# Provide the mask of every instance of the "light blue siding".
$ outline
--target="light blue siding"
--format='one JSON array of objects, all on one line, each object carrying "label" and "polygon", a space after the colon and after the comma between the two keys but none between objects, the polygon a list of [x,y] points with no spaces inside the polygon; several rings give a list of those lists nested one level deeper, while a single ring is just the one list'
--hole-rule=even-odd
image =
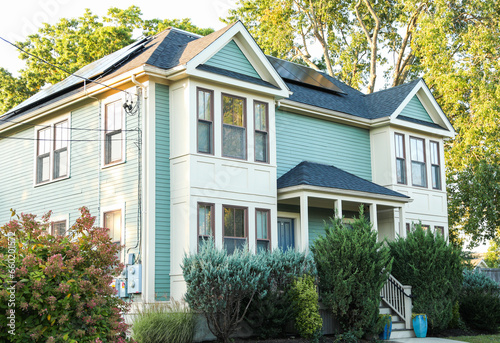
[{"label": "light blue siding", "polygon": [[309,208],[308,214],[309,218],[309,245],[311,246],[316,239],[320,236],[324,235],[325,223],[330,223],[330,218],[334,216],[334,209],[314,208]]},{"label": "light blue siding", "polygon": [[155,200],[156,204],[155,235],[155,293],[160,300],[170,294],[170,160],[169,162],[170,150],[169,115],[169,87],[160,84],[156,84],[155,92],[156,122],[155,142],[156,150],[155,156],[156,160],[156,191]]},{"label": "light blue siding", "polygon": [[[38,186],[34,186],[35,151],[36,147],[35,130],[43,126],[30,127],[21,131],[3,134],[15,139],[0,139],[0,173],[2,180],[0,195],[0,224],[9,220],[10,207],[19,212],[33,213],[40,215],[52,210],[53,216],[69,216],[69,225],[72,225],[79,216],[79,208],[83,206],[88,207],[92,215],[96,217],[95,225],[101,225],[100,211],[105,206],[117,206],[125,204],[125,214],[123,220],[125,228],[125,237],[121,237],[127,248],[136,246],[137,238],[137,161],[138,151],[134,142],[137,141],[137,131],[126,132],[126,163],[103,169],[99,168],[102,155],[102,131],[100,131],[100,106],[96,103],[74,110],[70,115],[71,128],[87,130],[71,130],[69,147],[70,159],[69,178]],[[126,124],[128,128],[137,128],[137,116],[126,116]]]},{"label": "light blue siding", "polygon": [[365,179],[371,181],[371,169],[370,136],[368,130],[283,111],[276,109],[277,176],[279,177],[303,161],[308,161],[332,165]]},{"label": "light blue siding", "polygon": [[433,121],[416,95],[415,95],[405,107],[400,114],[400,115],[427,122],[432,123],[433,123]]},{"label": "light blue siding", "polygon": [[239,73],[260,79],[259,75],[234,41],[232,40],[205,63],[207,65],[224,69]]}]

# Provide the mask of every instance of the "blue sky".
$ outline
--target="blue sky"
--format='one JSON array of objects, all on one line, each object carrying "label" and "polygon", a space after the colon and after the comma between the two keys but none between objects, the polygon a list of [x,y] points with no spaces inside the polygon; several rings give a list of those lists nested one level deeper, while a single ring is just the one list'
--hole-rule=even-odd
[{"label": "blue sky", "polygon": [[[12,42],[24,40],[26,36],[35,33],[40,26],[45,22],[52,24],[56,23],[60,18],[72,18],[80,16],[84,13],[85,8],[89,8],[93,13],[101,16],[106,14],[107,10],[111,7],[126,8],[132,5],[140,7],[143,13],[143,18],[147,19],[158,18],[162,19],[191,18],[194,24],[201,27],[210,27],[216,29],[222,28],[224,24],[219,21],[219,17],[225,17],[228,9],[236,7],[237,0],[165,0],[161,1],[143,0],[139,1],[121,0],[88,0],[84,1],[58,0],[3,0],[0,16],[0,36]],[[0,66],[14,74],[25,65],[18,57],[19,53],[15,48],[0,40]]]}]

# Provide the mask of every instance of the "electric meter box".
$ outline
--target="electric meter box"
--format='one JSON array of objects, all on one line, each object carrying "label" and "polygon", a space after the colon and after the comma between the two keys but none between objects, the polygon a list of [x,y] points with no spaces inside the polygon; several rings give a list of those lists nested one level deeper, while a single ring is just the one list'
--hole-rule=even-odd
[{"label": "electric meter box", "polygon": [[138,293],[142,293],[142,264],[135,264],[133,265],[128,265],[127,268],[127,289],[128,293],[136,294]]}]

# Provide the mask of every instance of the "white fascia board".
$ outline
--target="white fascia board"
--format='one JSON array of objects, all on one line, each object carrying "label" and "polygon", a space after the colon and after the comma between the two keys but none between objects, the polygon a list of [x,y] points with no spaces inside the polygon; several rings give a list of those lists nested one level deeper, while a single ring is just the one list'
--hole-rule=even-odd
[{"label": "white fascia board", "polygon": [[442,137],[451,138],[455,137],[455,131],[449,131],[442,129],[432,127],[399,119],[395,118],[390,120],[390,124],[399,127],[406,129],[410,129],[416,131],[427,134],[431,134]]},{"label": "white fascia board", "polygon": [[12,129],[20,125],[23,125],[37,119],[57,111],[62,110],[65,108],[88,98],[94,97],[100,94],[111,90],[109,87],[117,88],[124,84],[131,82],[132,75],[139,77],[145,74],[143,66],[139,67],[119,75],[114,78],[104,82],[101,84],[97,84],[71,96],[69,96],[51,104],[47,105],[23,115],[16,117],[10,122],[8,121],[3,124],[0,124],[0,132]]},{"label": "white fascia board", "polygon": [[230,77],[217,74],[201,70],[196,69],[188,75],[198,78],[226,85],[233,87],[240,88],[243,90],[250,91],[272,95],[277,99],[281,99],[288,96],[288,91],[268,87],[259,85],[249,82],[238,80]]},{"label": "white fascia board", "polygon": [[[234,38],[237,44],[249,60],[255,62],[256,60],[260,62],[253,65],[256,70],[260,72],[261,76],[267,76],[272,79],[265,80],[273,84],[281,89],[280,97],[288,97],[289,91],[288,87],[265,56],[261,49],[241,22],[238,22],[224,33],[186,64],[187,73],[193,76],[196,71],[197,66],[204,63],[217,53],[221,49]],[[259,63],[260,63],[262,67],[258,66]]]},{"label": "white fascia board", "polygon": [[[450,122],[436,101],[430,90],[423,79],[421,79],[394,112],[390,116],[390,121],[395,124],[429,132],[432,130],[437,132],[436,134],[448,137],[454,137],[456,133]],[[444,130],[434,129],[424,125],[416,124],[396,119],[401,113],[415,95],[418,97],[428,114],[434,121],[445,125],[448,131]]]},{"label": "white fascia board", "polygon": [[388,204],[394,206],[393,202],[399,204],[409,203],[413,201],[413,199],[379,194],[359,191],[341,189],[306,185],[299,185],[278,189],[278,201],[300,196],[301,193],[305,192],[314,193],[314,197],[321,197],[321,194],[328,195],[328,199],[340,195],[343,199],[348,198],[354,199],[358,201],[366,201],[367,199],[374,200],[378,200],[377,204]]}]

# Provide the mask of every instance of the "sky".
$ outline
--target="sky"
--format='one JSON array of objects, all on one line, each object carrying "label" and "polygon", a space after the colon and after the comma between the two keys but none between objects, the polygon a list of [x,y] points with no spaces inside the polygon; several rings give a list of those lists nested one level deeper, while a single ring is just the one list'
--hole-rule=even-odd
[{"label": "sky", "polygon": [[[0,15],[0,36],[12,42],[25,40],[28,35],[36,33],[38,28],[44,23],[54,24],[62,18],[75,18],[81,16],[87,8],[100,17],[106,14],[109,7],[127,8],[132,5],[138,6],[142,11],[144,19],[158,18],[163,19],[172,19],[191,18],[194,25],[204,28],[210,27],[216,30],[226,26],[218,18],[226,16],[229,9],[236,7],[237,0],[165,0],[161,1],[147,0],[132,1],[126,0],[88,0],[84,1],[58,0],[3,0]],[[4,42],[0,40],[0,66],[17,76],[17,71],[25,66],[23,61],[18,58],[19,54],[18,50]]]}]

